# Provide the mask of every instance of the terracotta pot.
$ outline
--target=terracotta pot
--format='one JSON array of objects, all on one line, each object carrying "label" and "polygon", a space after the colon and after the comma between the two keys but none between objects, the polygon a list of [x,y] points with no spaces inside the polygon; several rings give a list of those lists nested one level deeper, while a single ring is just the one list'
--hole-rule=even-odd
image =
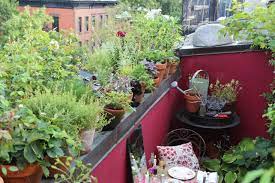
[{"label": "terracotta pot", "polygon": [[146,84],[144,82],[140,82],[141,86],[141,90],[144,95],[146,88]]},{"label": "terracotta pot", "polygon": [[167,62],[167,65],[165,70],[164,79],[168,78],[170,70],[171,64],[170,62]]},{"label": "terracotta pot", "polygon": [[178,63],[171,63],[169,71],[169,74],[174,74],[177,70]]},{"label": "terracotta pot", "polygon": [[158,73],[159,71],[158,76],[160,80],[160,83],[164,78],[165,72],[166,66],[167,68],[167,63],[161,64],[162,63],[157,63],[156,65],[157,69]]},{"label": "terracotta pot", "polygon": [[235,100],[234,102],[226,103],[223,109],[223,111],[231,111],[232,113],[236,112],[236,103],[237,103]]},{"label": "terracotta pot", "polygon": [[102,131],[109,131],[115,129],[115,127],[119,124],[125,113],[125,110],[123,109],[118,110],[112,109],[105,107],[104,110],[107,116],[106,117],[112,121],[107,125],[103,127]]},{"label": "terracotta pot", "polygon": [[185,101],[185,107],[188,112],[194,113],[198,111],[200,107],[200,104],[201,102],[199,97],[191,93],[187,93],[184,95]]},{"label": "terracotta pot", "polygon": [[26,167],[25,168],[25,169],[14,172],[10,171],[9,169],[10,165],[0,165],[0,169],[2,169],[2,167],[5,167],[7,170],[7,174],[6,176],[2,174],[2,171],[0,171],[0,177],[2,177],[5,183],[40,183],[42,178],[43,173],[42,169],[39,164],[31,164]]},{"label": "terracotta pot", "polygon": [[154,79],[154,83],[155,87],[159,87],[160,83],[160,78],[158,77]]}]

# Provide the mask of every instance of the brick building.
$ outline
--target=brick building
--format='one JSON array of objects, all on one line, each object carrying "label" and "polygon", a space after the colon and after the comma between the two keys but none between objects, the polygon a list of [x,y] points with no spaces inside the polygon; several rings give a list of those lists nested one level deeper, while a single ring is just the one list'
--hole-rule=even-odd
[{"label": "brick building", "polygon": [[81,44],[89,44],[93,47],[96,43],[90,43],[91,37],[94,29],[98,26],[100,27],[108,21],[108,15],[106,9],[106,7],[114,6],[117,2],[117,0],[19,0],[19,6],[18,8],[21,12],[25,6],[29,6],[33,9],[42,7],[46,7],[46,13],[52,16],[54,21],[52,27],[58,31],[64,29],[70,29],[75,31],[79,36]]}]

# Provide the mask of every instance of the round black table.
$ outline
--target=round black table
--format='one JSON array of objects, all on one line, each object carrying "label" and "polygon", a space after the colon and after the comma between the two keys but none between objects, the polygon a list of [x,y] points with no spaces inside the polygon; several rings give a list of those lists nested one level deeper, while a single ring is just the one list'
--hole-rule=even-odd
[{"label": "round black table", "polygon": [[207,129],[219,130],[232,128],[237,126],[240,124],[240,120],[239,116],[235,113],[232,114],[230,118],[226,120],[222,119],[215,119],[208,117],[200,117],[195,115],[197,114],[192,114],[183,109],[176,114],[177,119],[182,123],[186,125],[187,125],[198,128]]},{"label": "round black table", "polygon": [[[230,135],[228,135],[228,129],[238,126],[240,123],[240,117],[235,113],[232,114],[229,119],[221,119],[210,117],[199,117],[198,114],[194,114],[190,113],[183,109],[176,113],[176,117],[179,122],[186,128],[186,126],[200,134],[203,138],[206,143],[207,147],[206,148],[206,154],[211,158],[216,158],[228,149],[229,149],[232,144],[231,143],[230,139]],[[217,143],[219,147],[218,149],[217,147]]]}]

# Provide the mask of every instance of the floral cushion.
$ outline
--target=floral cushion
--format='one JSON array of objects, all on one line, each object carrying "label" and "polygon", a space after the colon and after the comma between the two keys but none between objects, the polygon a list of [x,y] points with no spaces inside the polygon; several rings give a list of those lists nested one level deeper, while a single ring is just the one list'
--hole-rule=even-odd
[{"label": "floral cushion", "polygon": [[184,166],[196,171],[199,170],[199,162],[193,150],[192,143],[190,142],[188,143],[176,146],[157,146],[158,154],[160,159],[163,159],[166,163],[167,167],[180,166]]}]

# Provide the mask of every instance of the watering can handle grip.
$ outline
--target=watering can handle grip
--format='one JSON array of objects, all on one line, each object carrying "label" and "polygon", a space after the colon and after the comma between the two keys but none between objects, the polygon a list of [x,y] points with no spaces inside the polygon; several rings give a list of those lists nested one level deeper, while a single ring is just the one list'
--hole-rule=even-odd
[{"label": "watering can handle grip", "polygon": [[194,74],[191,79],[191,82],[195,79],[200,72],[204,72],[206,74],[207,78],[205,79],[209,79],[209,76],[207,72],[203,70],[197,70]]}]

